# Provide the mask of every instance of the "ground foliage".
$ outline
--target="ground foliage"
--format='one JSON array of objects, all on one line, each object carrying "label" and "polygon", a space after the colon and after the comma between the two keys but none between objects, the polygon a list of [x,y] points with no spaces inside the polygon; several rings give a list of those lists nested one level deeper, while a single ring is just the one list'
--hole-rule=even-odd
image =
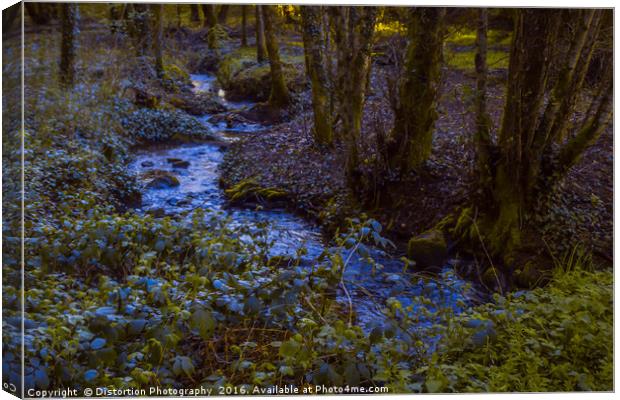
[{"label": "ground foliage", "polygon": [[[359,327],[344,303],[336,301],[336,291],[351,252],[361,248],[358,243],[386,244],[380,222],[329,216],[348,204],[347,213],[357,209],[341,191],[343,174],[334,167],[338,148],[333,151],[315,147],[310,141],[307,114],[240,144],[229,153],[228,178],[236,184],[250,175],[270,184],[263,187],[285,191],[288,198],[334,226],[333,245],[316,260],[311,270],[302,265],[303,248],[283,266],[282,261],[269,256],[268,226],[238,227],[222,215],[205,216],[199,208],[190,220],[139,215],[128,208],[139,201],[134,177],[125,170],[131,149],[140,140],[169,140],[177,131],[202,132],[191,117],[169,108],[139,108],[125,92],[121,77],[138,68],[134,63],[111,63],[109,54],[97,56],[98,35],[84,28],[79,59],[91,61],[80,66],[78,85],[68,93],[58,91],[52,83],[57,38],[39,39],[35,33],[28,35],[26,55],[33,68],[26,71],[28,112],[25,131],[26,215],[26,336],[26,386],[42,388],[104,386],[122,388],[158,385],[183,387],[232,385],[250,391],[252,387],[278,384],[387,386],[394,392],[612,390],[612,272],[591,272],[587,264],[559,258],[551,284],[543,288],[498,296],[457,316],[452,309],[440,309],[422,297],[409,308],[390,298],[383,309],[389,324],[369,330]],[[596,162],[582,165],[573,173],[582,186],[570,181],[565,189],[576,198],[566,205],[567,212],[587,215],[585,224],[574,224],[573,230],[602,231],[607,238],[610,186],[598,192],[586,183],[593,177],[605,177],[611,157],[604,144],[592,149]],[[20,274],[18,253],[3,253],[3,315],[4,371],[18,371],[20,360],[11,349],[19,346]],[[450,133],[465,126],[466,108],[452,109],[448,101],[439,123],[435,154],[438,177],[456,176],[471,159],[467,140]],[[18,173],[4,174],[3,192],[8,194],[3,235],[5,249],[16,251],[19,242]],[[5,118],[3,169],[19,172],[18,127]],[[391,231],[424,229],[410,214],[421,203],[404,202],[397,214],[379,218]],[[177,95],[184,75],[175,71],[166,89]],[[454,96],[468,96],[467,79],[455,83]],[[382,114],[385,100],[378,95],[368,103]],[[242,157],[262,171],[237,167]],[[454,186],[463,188],[466,181],[460,178]],[[377,123],[370,114],[364,124]],[[114,47],[112,55],[128,51]],[[429,191],[423,182],[416,190]],[[301,98],[301,110],[310,110]],[[440,207],[451,208],[450,199]],[[459,191],[452,199],[466,195]]]}]

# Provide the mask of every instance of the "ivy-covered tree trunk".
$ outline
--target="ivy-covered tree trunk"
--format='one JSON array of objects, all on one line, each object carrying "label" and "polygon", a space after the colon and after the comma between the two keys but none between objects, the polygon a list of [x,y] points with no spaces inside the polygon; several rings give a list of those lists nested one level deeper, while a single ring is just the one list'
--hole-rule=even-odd
[{"label": "ivy-covered tree trunk", "polygon": [[257,62],[260,63],[264,62],[266,59],[266,55],[267,51],[265,47],[265,36],[263,16],[263,6],[257,5],[255,7],[256,39],[257,55]]},{"label": "ivy-covered tree trunk", "polygon": [[274,23],[273,6],[266,6],[262,6],[265,29],[265,33],[266,45],[269,59],[271,76],[271,91],[269,99],[269,104],[275,107],[284,107],[290,104],[290,95],[285,81],[282,64],[279,53],[279,49],[275,31]]},{"label": "ivy-covered tree trunk", "polygon": [[302,28],[305,56],[306,70],[311,82],[312,99],[314,122],[313,134],[315,140],[318,144],[331,145],[333,140],[331,108],[330,105],[330,90],[328,76],[326,68],[326,58],[325,51],[326,45],[324,41],[323,26],[323,9],[319,6],[301,6],[300,9],[302,20]]},{"label": "ivy-covered tree trunk", "polygon": [[[475,206],[468,210],[470,221],[479,215],[479,220],[470,225],[462,218],[456,231],[464,229],[471,241],[483,241],[491,254],[509,263],[514,251],[520,246],[522,229],[529,225],[531,215],[571,167],[577,163],[585,150],[596,141],[611,119],[612,89],[612,73],[600,79],[597,93],[593,98],[588,112],[582,121],[571,126],[572,133],[568,139],[563,139],[574,109],[575,99],[582,92],[585,76],[599,35],[602,10],[580,10],[577,15],[559,10],[522,9],[516,11],[514,36],[511,49],[506,101],[497,143],[488,140],[484,147],[491,149],[486,168],[490,175],[489,181],[479,183],[491,196],[479,211]],[[564,67],[560,70],[546,104],[545,97],[549,82],[550,67],[561,24],[570,24],[572,33],[567,53],[561,55]],[[608,59],[611,72],[611,55]]]},{"label": "ivy-covered tree trunk", "polygon": [[366,82],[371,65],[371,54],[377,11],[377,7],[329,7],[330,23],[334,29],[333,38],[337,55],[337,70],[335,78],[335,93],[338,117],[342,122],[342,126],[339,136],[344,139],[347,144],[346,174],[350,185],[356,185],[358,178],[358,140],[361,134],[362,116],[366,90]]},{"label": "ivy-covered tree trunk", "polygon": [[241,45],[242,47],[246,47],[248,46],[247,35],[247,10],[248,6],[246,5],[242,5],[241,8],[242,13],[241,32]]},{"label": "ivy-covered tree trunk", "polygon": [[61,6],[61,49],[59,75],[59,80],[62,87],[69,87],[73,85],[75,81],[76,70],[75,61],[77,49],[77,43],[78,29],[77,25],[78,17],[78,5],[75,3],[63,3]]},{"label": "ivy-covered tree trunk", "polygon": [[155,35],[154,40],[153,47],[155,59],[155,68],[157,75],[160,79],[164,77],[163,50],[163,8],[164,4],[151,4],[151,12],[153,16],[153,23],[155,31]]},{"label": "ivy-covered tree trunk", "polygon": [[390,168],[404,174],[419,168],[429,157],[431,153],[433,131],[437,117],[436,105],[441,73],[441,62],[443,41],[442,28],[445,12],[445,8],[415,8],[410,11],[408,34],[408,42],[405,64],[399,84],[398,104],[396,104],[394,126],[387,144],[387,161]]}]

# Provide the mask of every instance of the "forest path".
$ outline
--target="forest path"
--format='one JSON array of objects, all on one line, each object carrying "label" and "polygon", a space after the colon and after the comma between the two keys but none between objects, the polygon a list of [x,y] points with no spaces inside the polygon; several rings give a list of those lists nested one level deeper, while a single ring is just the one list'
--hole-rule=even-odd
[{"label": "forest path", "polygon": [[[325,251],[334,251],[329,240],[322,235],[318,227],[284,208],[254,209],[228,206],[225,195],[219,185],[219,166],[223,159],[226,144],[257,133],[265,127],[254,124],[238,124],[214,123],[210,121],[211,115],[204,115],[200,120],[217,132],[222,142],[153,147],[137,151],[130,168],[144,184],[142,212],[149,212],[158,215],[170,215],[202,208],[208,215],[214,213],[229,217],[234,225],[262,227],[266,225],[268,234],[267,240],[273,243],[269,256],[280,256],[286,259],[296,257],[300,249],[305,248],[301,261],[301,267],[311,268],[318,263],[317,258]],[[357,253],[352,255],[346,267],[344,282],[351,297],[357,324],[368,330],[387,322],[384,314],[380,311],[389,297],[397,298],[404,306],[411,305],[414,298],[422,295],[432,300],[435,306],[453,308],[456,312],[460,311],[459,302],[471,303],[472,298],[477,297],[473,290],[467,288],[466,282],[456,277],[448,266],[440,275],[432,277],[405,271],[400,255],[392,255],[374,246],[366,246],[369,254],[380,267],[376,268]],[[175,187],[148,188],[147,184],[157,170],[173,175],[180,182]],[[196,91],[214,91],[215,78],[210,75],[191,75]],[[250,102],[225,102],[225,93],[218,91],[231,112],[251,106]],[[348,301],[343,290],[339,289],[338,297],[345,305]]]}]

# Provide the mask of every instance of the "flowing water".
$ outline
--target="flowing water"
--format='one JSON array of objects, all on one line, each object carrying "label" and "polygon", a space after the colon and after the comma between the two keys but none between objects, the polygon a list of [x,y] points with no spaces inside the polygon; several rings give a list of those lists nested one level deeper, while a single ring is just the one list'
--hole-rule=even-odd
[{"label": "flowing water", "polygon": [[[218,184],[219,176],[218,166],[222,162],[224,149],[221,143],[188,144],[171,147],[145,149],[138,151],[130,167],[139,177],[151,170],[163,170],[173,173],[179,180],[180,186],[162,189],[144,189],[141,212],[156,211],[167,214],[174,214],[195,209],[199,207],[207,211],[227,214],[235,224],[254,225],[258,223],[269,223],[269,237],[274,243],[271,255],[295,256],[299,248],[303,246],[308,250],[301,260],[310,267],[315,259],[331,244],[328,239],[323,237],[318,227],[298,216],[284,209],[259,210],[227,207],[224,195]],[[455,277],[448,267],[434,279],[424,279],[410,271],[403,271],[402,255],[392,255],[372,246],[369,251],[375,261],[384,267],[377,269],[360,257],[354,256],[346,269],[345,280],[359,323],[367,327],[383,321],[383,315],[380,311],[388,298],[395,297],[405,306],[411,304],[413,298],[422,295],[431,299],[436,306],[450,306],[458,313],[460,300],[467,304],[476,295],[465,282]],[[265,127],[254,124],[239,124],[232,128],[210,122],[210,115],[204,115],[201,120],[217,132],[223,141],[235,141],[259,131]],[[191,75],[196,91],[214,91],[214,77],[207,75]],[[234,103],[225,101],[225,93],[219,89],[218,94],[231,111],[252,105],[246,102]],[[189,162],[188,168],[175,168],[169,159],[178,159]],[[340,297],[344,302],[345,296],[341,293]]]}]

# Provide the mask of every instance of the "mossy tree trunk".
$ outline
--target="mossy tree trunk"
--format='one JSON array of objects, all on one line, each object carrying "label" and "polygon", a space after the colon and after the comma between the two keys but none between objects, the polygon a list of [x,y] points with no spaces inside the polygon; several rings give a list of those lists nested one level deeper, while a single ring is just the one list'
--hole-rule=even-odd
[{"label": "mossy tree trunk", "polygon": [[203,4],[202,6],[205,17],[204,22],[204,27],[208,27],[207,38],[208,49],[215,51],[218,55],[219,47],[219,28],[216,13],[216,6],[212,4]]},{"label": "mossy tree trunk", "polygon": [[480,184],[481,192],[480,201],[484,202],[485,200],[490,198],[489,190],[492,177],[490,166],[492,145],[490,136],[491,124],[490,118],[487,112],[487,76],[488,72],[487,57],[488,10],[485,8],[479,8],[478,13],[476,44],[475,66],[476,76],[476,88],[474,104],[475,106],[475,124],[474,141],[476,161],[475,168],[477,179]]},{"label": "mossy tree trunk", "polygon": [[398,103],[396,104],[394,126],[387,143],[387,163],[393,171],[397,171],[401,175],[420,168],[431,154],[432,140],[437,115],[436,106],[441,74],[441,62],[443,41],[442,30],[445,8],[415,8],[410,11],[408,34],[409,43],[407,47],[405,64],[399,84]]},{"label": "mossy tree trunk", "polygon": [[341,6],[329,8],[330,23],[334,29],[332,36],[336,48],[337,62],[334,90],[336,99],[337,117],[343,123],[338,136],[344,140],[347,144],[346,176],[350,186],[356,186],[359,177],[358,142],[361,133],[362,115],[365,100],[366,82],[371,64],[371,54],[377,11],[377,7],[348,7]]},{"label": "mossy tree trunk", "polygon": [[313,135],[316,142],[323,145],[331,145],[333,141],[331,108],[330,105],[330,88],[326,66],[325,44],[323,30],[323,11],[321,6],[301,6],[300,9],[302,20],[302,30],[304,46],[306,69],[311,83],[312,99],[314,122]]},{"label": "mossy tree trunk", "polygon": [[[580,123],[573,124],[571,138],[563,139],[564,131],[574,111],[575,98],[581,93],[593,50],[596,46],[601,26],[602,10],[580,10],[577,14],[555,10],[524,9],[516,11],[514,36],[511,48],[506,100],[502,122],[496,144],[487,138],[483,146],[477,146],[477,153],[490,148],[486,169],[490,176],[489,181],[479,183],[491,196],[482,208],[471,214],[480,218],[463,232],[473,241],[483,241],[492,255],[509,264],[513,253],[521,243],[521,232],[530,222],[530,217],[569,169],[577,163],[585,150],[596,141],[611,119],[612,87],[612,73],[599,78],[598,89],[585,116]],[[544,102],[552,60],[561,24],[571,24],[572,36],[566,53],[560,55],[565,63],[553,85],[548,102]],[[612,71],[610,55],[608,69]]]},{"label": "mossy tree trunk", "polygon": [[154,54],[155,62],[155,68],[157,75],[160,79],[164,77],[163,50],[163,10],[164,4],[150,4],[151,9],[151,13],[153,17],[153,22],[155,33],[153,45]]},{"label": "mossy tree trunk", "polygon": [[78,29],[77,24],[79,16],[78,5],[75,3],[63,3],[61,6],[61,47],[59,75],[59,79],[61,86],[67,88],[72,86],[75,82],[76,68],[75,63],[77,48]]},{"label": "mossy tree trunk", "polygon": [[242,47],[246,47],[248,46],[247,35],[247,10],[248,6],[246,5],[242,5],[241,8],[242,13],[241,30],[241,45]]},{"label": "mossy tree trunk", "polygon": [[263,16],[263,6],[257,4],[255,7],[256,39],[257,55],[257,62],[260,63],[264,62],[266,59],[266,55],[267,51],[265,47],[265,36]]},{"label": "mossy tree trunk", "polygon": [[271,76],[271,91],[269,99],[269,104],[275,107],[285,107],[289,105],[291,100],[289,92],[285,81],[282,64],[279,53],[279,47],[275,32],[273,6],[262,5],[265,30],[266,45],[269,59]]}]

